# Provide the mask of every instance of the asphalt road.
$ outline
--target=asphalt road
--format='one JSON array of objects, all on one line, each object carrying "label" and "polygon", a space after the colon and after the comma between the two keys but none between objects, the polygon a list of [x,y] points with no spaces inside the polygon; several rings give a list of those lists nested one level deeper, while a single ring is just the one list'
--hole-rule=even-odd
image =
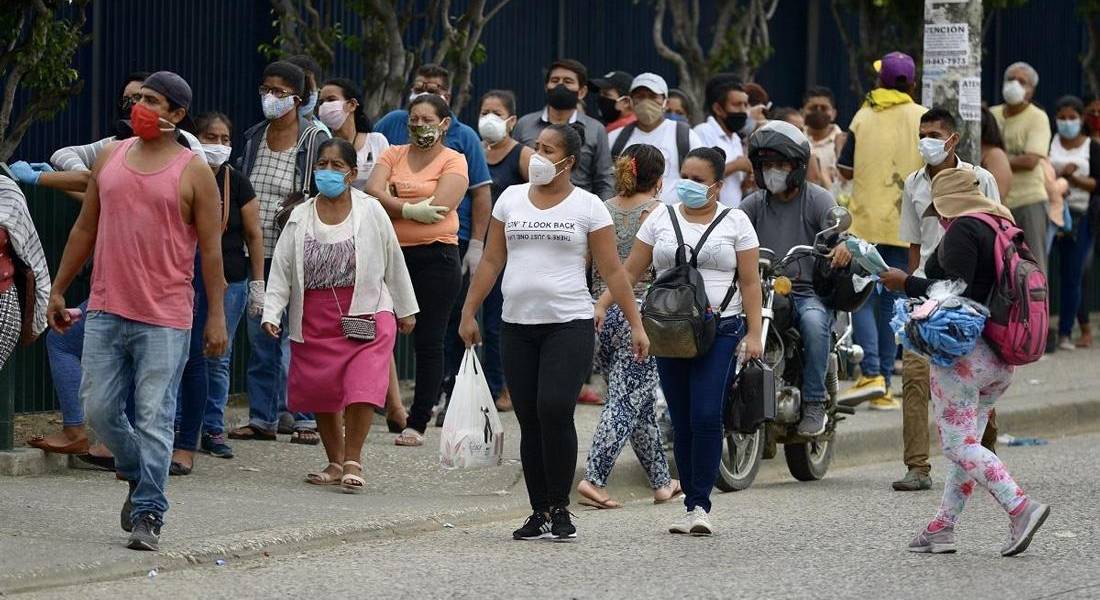
[{"label": "asphalt road", "polygon": [[[139,578],[43,591],[18,597],[81,599],[133,597],[200,598],[766,598],[1077,599],[1100,598],[1099,492],[1100,474],[1096,459],[1100,433],[1053,440],[1048,446],[1004,448],[1001,456],[1030,495],[1053,505],[1053,513],[1027,553],[1015,558],[1002,558],[998,551],[1007,536],[1007,519],[986,494],[975,494],[958,531],[958,555],[913,555],[904,550],[911,536],[936,510],[940,489],[917,493],[892,493],[888,483],[901,473],[895,461],[836,471],[818,483],[764,482],[744,492],[716,496],[712,517],[721,530],[714,538],[692,538],[665,534],[665,524],[681,507],[635,503],[614,511],[578,510],[579,539],[574,543],[514,542],[509,533],[519,522],[506,522],[341,545],[305,553],[205,565]],[[936,486],[942,484],[943,462],[939,459],[933,472]]]}]

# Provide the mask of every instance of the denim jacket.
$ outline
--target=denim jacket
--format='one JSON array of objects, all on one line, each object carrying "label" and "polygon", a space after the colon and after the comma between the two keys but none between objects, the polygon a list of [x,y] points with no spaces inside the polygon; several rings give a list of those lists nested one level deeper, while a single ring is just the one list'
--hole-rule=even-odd
[{"label": "denim jacket", "polygon": [[[300,189],[304,188],[304,182],[309,184],[309,196],[316,195],[317,189],[311,176],[313,164],[317,159],[319,145],[331,137],[319,128],[310,124],[300,116],[298,120],[299,133],[295,163],[295,185]],[[244,151],[237,161],[236,168],[248,179],[257,157],[259,146],[269,125],[269,121],[264,120],[249,128],[244,134],[245,142]]]}]

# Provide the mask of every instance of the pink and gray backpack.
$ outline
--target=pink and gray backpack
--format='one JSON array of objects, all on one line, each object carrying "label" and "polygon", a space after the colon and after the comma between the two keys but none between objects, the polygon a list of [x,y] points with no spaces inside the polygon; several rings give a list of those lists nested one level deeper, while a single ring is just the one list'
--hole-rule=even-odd
[{"label": "pink and gray backpack", "polygon": [[995,235],[994,257],[996,280],[987,305],[990,314],[983,331],[983,337],[1003,361],[1011,365],[1025,365],[1036,361],[1045,353],[1049,322],[1049,295],[1046,275],[1039,267],[1025,242],[1023,230],[1008,220],[984,213],[972,213],[964,216],[974,218],[993,228]]}]

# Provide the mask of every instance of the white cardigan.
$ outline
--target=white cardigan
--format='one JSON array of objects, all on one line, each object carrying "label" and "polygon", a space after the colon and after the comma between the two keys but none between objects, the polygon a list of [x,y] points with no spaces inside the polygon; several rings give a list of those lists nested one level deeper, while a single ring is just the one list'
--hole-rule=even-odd
[{"label": "white cardigan", "polygon": [[[419,311],[412,284],[397,237],[389,217],[377,199],[351,187],[353,224],[356,253],[355,282],[351,305],[347,314],[362,315],[391,310],[399,319],[415,314]],[[314,218],[314,204],[318,201],[315,197],[306,201],[292,212],[275,248],[266,290],[262,322],[276,324],[280,323],[283,311],[289,306],[289,338],[296,342],[302,342],[302,316],[305,291],[303,257],[304,240],[308,225],[307,220]]]}]

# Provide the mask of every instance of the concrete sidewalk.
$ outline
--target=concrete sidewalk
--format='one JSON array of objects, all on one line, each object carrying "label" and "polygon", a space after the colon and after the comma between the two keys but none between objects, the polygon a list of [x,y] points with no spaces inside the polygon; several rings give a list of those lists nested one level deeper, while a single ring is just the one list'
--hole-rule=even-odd
[{"label": "concrete sidewalk", "polygon": [[[171,503],[160,554],[140,554],[124,549],[125,534],[118,528],[118,512],[127,487],[105,472],[67,470],[39,476],[0,478],[0,595],[71,583],[112,578],[248,556],[287,553],[376,536],[406,535],[447,526],[505,519],[519,520],[529,511],[518,460],[518,432],[513,414],[507,414],[506,462],[502,467],[472,471],[445,471],[438,466],[438,429],[432,429],[423,448],[398,448],[381,424],[372,431],[365,453],[367,491],[360,495],[344,495],[334,487],[320,488],[303,484],[302,476],[326,463],[320,448],[290,445],[283,436],[278,442],[236,442],[237,459],[222,460],[200,455],[193,475],[171,479],[168,491]],[[997,406],[1000,431],[1014,435],[1051,437],[1100,428],[1100,379],[1096,373],[1100,350],[1063,353],[1019,370],[1013,387]],[[841,425],[833,466],[840,467],[896,458],[901,476],[900,412],[870,412],[864,408]],[[621,501],[648,501],[650,497],[643,471],[630,450],[623,453],[612,479],[612,493]],[[581,452],[577,477],[583,473],[583,461],[600,412],[597,407],[579,406],[576,414]],[[758,480],[790,479],[780,455],[762,467]]]}]

